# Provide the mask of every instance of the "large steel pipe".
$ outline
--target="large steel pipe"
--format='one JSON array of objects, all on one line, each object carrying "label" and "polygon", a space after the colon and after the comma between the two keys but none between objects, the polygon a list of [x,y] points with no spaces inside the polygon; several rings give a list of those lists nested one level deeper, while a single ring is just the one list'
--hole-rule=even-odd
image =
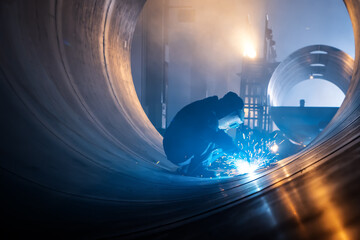
[{"label": "large steel pipe", "polygon": [[[137,17],[145,1],[141,0],[73,1],[19,1],[0,2],[0,59],[1,165],[1,217],[7,230],[28,230],[12,232],[12,234],[30,234],[32,230],[38,234],[76,234],[89,237],[122,236],[164,230],[211,214],[232,206],[241,206],[243,201],[289,181],[296,183],[302,174],[314,172],[326,163],[336,163],[338,155],[347,156],[342,165],[336,164],[337,172],[348,166],[356,168],[357,151],[359,144],[359,100],[360,94],[358,66],[359,62],[357,57],[353,77],[345,101],[330,125],[312,146],[304,152],[285,160],[275,168],[249,175],[226,179],[200,179],[175,175],[176,166],[167,161],[162,150],[161,138],[150,123],[140,106],[133,85],[130,68],[130,50],[132,37]],[[346,0],[354,28],[356,43],[359,43],[359,24],[360,6],[358,0]],[[352,184],[360,174],[353,171],[353,178],[338,182],[343,185]],[[359,56],[359,47],[355,55]]]},{"label": "large steel pipe", "polygon": [[350,80],[353,72],[353,59],[346,53],[336,48],[324,45],[312,45],[300,49],[296,51],[289,56],[282,62],[279,65],[274,72],[270,80],[268,88],[268,93],[270,97],[270,102],[271,106],[280,106],[289,91],[297,84],[310,78],[317,79],[324,79],[334,84],[341,89],[341,90],[345,95],[350,84]]},{"label": "large steel pipe", "polygon": [[316,110],[311,108],[288,108],[285,101],[288,96],[289,91],[298,84],[309,79],[323,79],[329,81],[338,87],[345,95],[349,87],[353,71],[354,60],[348,54],[336,48],[324,45],[312,45],[299,49],[286,58],[275,70],[269,82],[268,89],[268,93],[270,100],[272,119],[281,131],[282,131],[290,138],[295,141],[306,145],[314,139],[319,134],[319,128],[324,128],[327,123],[331,120],[332,116],[336,113],[336,109],[328,110],[317,108]]}]

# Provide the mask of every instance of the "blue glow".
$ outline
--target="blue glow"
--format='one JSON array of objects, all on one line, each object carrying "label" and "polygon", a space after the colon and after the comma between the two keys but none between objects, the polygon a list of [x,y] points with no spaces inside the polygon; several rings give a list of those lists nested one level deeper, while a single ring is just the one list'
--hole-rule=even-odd
[{"label": "blue glow", "polygon": [[244,174],[254,172],[257,168],[258,170],[258,165],[256,164],[249,163],[248,161],[244,161],[244,160],[239,159],[235,161],[236,171],[237,169],[238,174]]},{"label": "blue glow", "polygon": [[279,149],[279,147],[275,142],[270,148],[270,149],[273,153],[277,153]]},{"label": "blue glow", "polygon": [[242,133],[237,143],[240,151],[232,155],[228,155],[220,150],[213,151],[212,162],[208,164],[208,169],[216,172],[218,177],[229,177],[246,174],[252,175],[257,170],[266,168],[276,163],[278,154],[279,146],[283,142],[276,142],[277,133],[270,138],[267,133],[260,133],[252,130],[247,133]]}]

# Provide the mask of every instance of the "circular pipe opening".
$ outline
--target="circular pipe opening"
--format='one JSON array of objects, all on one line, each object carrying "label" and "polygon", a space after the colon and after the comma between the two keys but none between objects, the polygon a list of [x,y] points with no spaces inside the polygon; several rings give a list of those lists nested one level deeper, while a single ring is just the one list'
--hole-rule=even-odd
[{"label": "circular pipe opening", "polygon": [[326,88],[323,86],[317,89],[315,88],[320,79],[325,80],[335,85],[345,94],[349,87],[354,65],[353,59],[346,53],[336,48],[323,45],[313,45],[297,50],[282,62],[278,66],[271,77],[268,87],[268,94],[270,99],[272,119],[278,128],[297,144],[305,146],[315,139],[318,134],[322,131],[331,120],[336,113],[337,107],[308,107],[304,98],[297,107],[284,105],[286,98],[295,97],[290,95],[295,86],[306,81],[312,81],[311,88],[307,90],[298,88],[305,97],[311,94],[324,97],[328,99],[336,98],[329,93],[324,92]]}]

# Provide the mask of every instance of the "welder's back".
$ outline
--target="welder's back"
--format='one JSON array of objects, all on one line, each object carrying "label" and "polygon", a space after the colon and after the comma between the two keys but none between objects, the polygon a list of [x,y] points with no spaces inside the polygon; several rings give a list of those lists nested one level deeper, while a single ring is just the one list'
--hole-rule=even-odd
[{"label": "welder's back", "polygon": [[163,141],[164,150],[169,160],[177,164],[185,161],[192,156],[201,155],[213,141],[213,136],[215,135],[218,128],[218,122],[215,112],[218,101],[218,96],[213,96],[192,103],[186,106],[178,112],[170,124],[165,133]]}]

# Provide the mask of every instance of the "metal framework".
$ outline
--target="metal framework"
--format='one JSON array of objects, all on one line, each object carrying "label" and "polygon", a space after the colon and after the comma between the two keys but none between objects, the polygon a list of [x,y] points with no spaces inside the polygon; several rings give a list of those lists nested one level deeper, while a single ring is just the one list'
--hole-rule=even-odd
[{"label": "metal framework", "polygon": [[244,102],[245,118],[244,125],[252,129],[257,129],[261,131],[265,131],[269,132],[272,131],[272,123],[269,111],[269,103],[267,93],[267,88],[269,80],[274,69],[277,64],[267,62],[262,59],[258,59],[254,60],[250,59],[243,60],[243,70],[241,74],[240,92],[240,96],[243,98]]},{"label": "metal framework", "polygon": [[245,120],[243,125],[256,130],[271,132],[272,130],[272,124],[269,107],[269,99],[267,93],[268,84],[272,74],[279,63],[275,61],[276,56],[275,45],[275,41],[273,40],[272,31],[268,26],[269,19],[267,15],[265,19],[265,24],[263,58],[252,59],[250,58],[244,58],[242,62],[242,71],[240,75],[241,80],[240,83],[240,95],[244,100]]}]

